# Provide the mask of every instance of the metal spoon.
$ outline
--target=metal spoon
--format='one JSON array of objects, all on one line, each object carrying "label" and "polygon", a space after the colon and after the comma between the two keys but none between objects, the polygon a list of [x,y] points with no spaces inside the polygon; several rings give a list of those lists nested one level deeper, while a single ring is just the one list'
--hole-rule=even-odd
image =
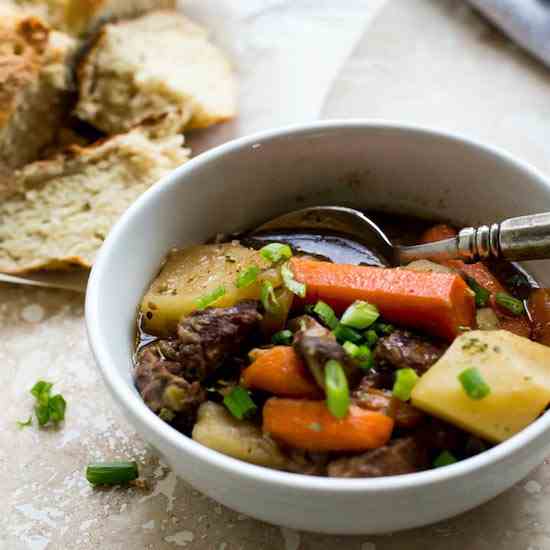
[{"label": "metal spoon", "polygon": [[381,229],[363,213],[351,208],[336,206],[320,206],[301,209],[278,217],[258,227],[250,236],[260,238],[265,235],[283,234],[298,230],[314,232],[326,231],[348,236],[365,247],[377,261],[369,261],[365,263],[381,263],[387,265],[403,265],[417,259],[461,259],[468,263],[489,259],[504,259],[510,261],[544,259],[550,259],[550,212],[513,218],[489,225],[461,229],[456,237],[431,243],[412,246],[394,246]]}]

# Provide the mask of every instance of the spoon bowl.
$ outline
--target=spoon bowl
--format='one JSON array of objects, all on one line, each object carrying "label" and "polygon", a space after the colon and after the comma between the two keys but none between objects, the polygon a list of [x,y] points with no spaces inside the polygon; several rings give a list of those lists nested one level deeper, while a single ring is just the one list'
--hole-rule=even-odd
[{"label": "spoon bowl", "polygon": [[395,247],[377,224],[360,211],[342,206],[318,206],[296,210],[273,219],[263,224],[250,233],[248,237],[257,241],[273,241],[286,242],[301,252],[328,257],[333,261],[340,263],[362,264],[380,266],[390,266],[394,264]]}]

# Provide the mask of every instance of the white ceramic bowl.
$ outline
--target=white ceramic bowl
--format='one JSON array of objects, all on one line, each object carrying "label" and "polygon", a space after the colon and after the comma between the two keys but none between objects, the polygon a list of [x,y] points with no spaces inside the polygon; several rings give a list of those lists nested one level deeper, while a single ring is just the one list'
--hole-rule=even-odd
[{"label": "white ceramic bowl", "polygon": [[[445,468],[408,475],[371,479],[329,479],[279,472],[241,462],[201,446],[164,423],[145,406],[132,383],[132,363],[137,305],[170,247],[201,243],[219,232],[243,231],[273,216],[302,206],[327,203],[448,219],[460,224],[472,224],[550,209],[550,184],[538,173],[504,153],[466,139],[418,128],[363,121],[332,121],[275,130],[227,143],[188,162],[142,196],[125,214],[108,236],[91,274],[86,301],[86,318],[92,350],[109,389],[137,431],[156,449],[177,474],[220,503],[261,520],[303,530],[345,534],[385,533],[435,522],[470,509],[512,486],[543,460],[550,449],[550,417],[548,413],[510,440],[480,455]],[[550,286],[549,261],[530,267],[540,279]]]}]

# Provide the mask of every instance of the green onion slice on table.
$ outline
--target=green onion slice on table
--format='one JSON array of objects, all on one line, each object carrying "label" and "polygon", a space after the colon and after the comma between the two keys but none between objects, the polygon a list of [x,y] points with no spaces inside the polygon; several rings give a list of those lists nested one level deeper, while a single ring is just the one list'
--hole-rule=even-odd
[{"label": "green onion slice on table", "polygon": [[51,391],[53,384],[40,379],[31,389],[30,392],[36,399],[34,410],[39,426],[44,426],[50,422],[57,424],[65,419],[66,402],[62,395],[58,394],[52,396]]},{"label": "green onion slice on table", "polygon": [[89,483],[93,485],[114,485],[125,484],[138,478],[138,467],[136,462],[119,461],[113,462],[96,463],[88,465],[86,472],[86,477]]}]

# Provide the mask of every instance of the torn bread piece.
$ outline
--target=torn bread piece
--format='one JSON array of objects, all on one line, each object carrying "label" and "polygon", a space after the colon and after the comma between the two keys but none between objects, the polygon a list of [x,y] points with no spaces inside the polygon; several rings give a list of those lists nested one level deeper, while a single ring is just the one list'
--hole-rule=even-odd
[{"label": "torn bread piece", "polygon": [[133,20],[110,24],[103,27],[96,42],[82,62],[78,71],[80,97],[75,111],[76,115],[110,134],[126,131],[149,120],[169,122],[171,132],[191,128],[201,128],[230,119],[236,114],[236,83],[231,67],[223,53],[209,41],[207,31],[178,12],[156,11]]},{"label": "torn bread piece", "polygon": [[76,46],[74,40],[65,34],[54,31],[37,17],[13,17],[5,16],[0,18],[0,198],[8,183],[14,170],[38,158],[42,149],[53,141],[59,121],[71,110],[71,80],[67,63]]},{"label": "torn bread piece", "polygon": [[127,18],[136,16],[155,9],[175,9],[177,0],[1,0],[0,10],[14,9],[42,17],[53,27],[76,36],[85,35],[95,30],[101,23],[114,18]]},{"label": "torn bread piece", "polygon": [[14,188],[8,198],[0,202],[0,272],[18,274],[40,269],[62,269],[74,266],[90,267],[98,250],[113,224],[134,200],[148,188],[176,167],[188,160],[189,150],[182,148],[183,136],[175,136],[153,141],[137,129],[127,134],[119,135],[85,148],[74,146],[54,159],[32,163],[17,173]]}]

